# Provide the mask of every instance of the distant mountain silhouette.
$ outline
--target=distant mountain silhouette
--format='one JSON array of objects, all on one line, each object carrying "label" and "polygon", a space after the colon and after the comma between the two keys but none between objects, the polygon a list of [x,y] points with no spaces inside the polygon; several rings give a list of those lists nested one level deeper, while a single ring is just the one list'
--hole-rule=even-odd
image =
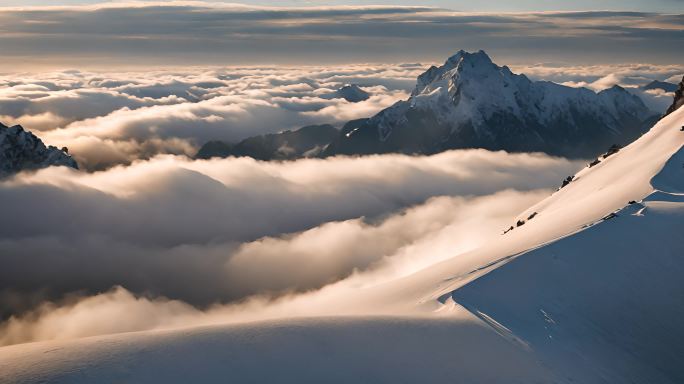
[{"label": "distant mountain silhouette", "polygon": [[645,90],[649,90],[660,89],[666,92],[675,92],[678,87],[677,84],[656,80],[653,81],[641,87],[641,89]]},{"label": "distant mountain silhouette", "polygon": [[331,141],[338,136],[339,131],[331,125],[313,125],[304,127],[294,131],[287,131],[280,133],[252,137],[235,144],[218,141],[210,141],[203,145],[197,153],[196,158],[201,159],[206,159],[214,157],[250,157],[260,160],[287,160],[305,157],[317,157]]}]

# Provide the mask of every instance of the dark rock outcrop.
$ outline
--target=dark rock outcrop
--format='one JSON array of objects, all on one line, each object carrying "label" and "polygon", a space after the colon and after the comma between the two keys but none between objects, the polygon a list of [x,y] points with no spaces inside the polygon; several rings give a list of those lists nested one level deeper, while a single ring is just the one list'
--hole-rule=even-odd
[{"label": "dark rock outcrop", "polygon": [[64,151],[52,146],[46,146],[40,139],[30,132],[25,130],[21,126],[17,125],[10,127],[0,124],[0,177],[5,177],[24,170],[33,170],[53,166],[63,166],[78,169],[76,161]]},{"label": "dark rock outcrop", "polygon": [[346,84],[340,88],[335,91],[326,94],[320,95],[321,98],[326,99],[344,99],[349,102],[353,103],[357,103],[366,100],[370,98],[370,94],[362,89],[356,84]]},{"label": "dark rock outcrop", "polygon": [[340,88],[336,93],[338,96],[346,100],[346,101],[355,103],[367,100],[371,96],[367,92],[361,89],[358,85],[354,84],[349,84]]},{"label": "dark rock outcrop", "polygon": [[675,90],[675,94],[674,98],[673,103],[668,109],[665,115],[669,115],[671,113],[675,111],[683,105],[684,105],[684,77],[683,77],[681,82],[680,82],[677,90]]}]

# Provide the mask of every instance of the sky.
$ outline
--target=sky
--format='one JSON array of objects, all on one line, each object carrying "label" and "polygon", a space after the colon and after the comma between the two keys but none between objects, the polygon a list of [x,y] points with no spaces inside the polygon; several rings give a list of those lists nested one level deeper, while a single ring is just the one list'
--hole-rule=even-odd
[{"label": "sky", "polygon": [[[486,0],[477,2],[458,0],[431,0],[419,2],[423,6],[431,6],[455,10],[508,11],[539,11],[562,10],[625,10],[655,12],[681,12],[684,7],[684,2],[680,0],[577,0],[573,1],[561,0],[519,0],[515,1],[501,0]],[[245,4],[267,6],[295,6],[348,5],[416,5],[416,1],[396,0],[354,1],[317,1],[301,0],[279,1],[247,1],[239,1]],[[71,5],[101,3],[101,0],[65,0],[59,1],[37,0],[2,0],[0,5],[12,6],[39,5]]]},{"label": "sky", "polygon": [[[681,43],[684,39],[684,14],[678,10],[684,2],[676,0],[663,0],[654,2],[600,2],[593,4],[546,1],[545,5],[515,2],[478,2],[477,7],[441,2],[413,7],[398,5],[369,6],[359,3],[320,2],[316,3],[276,2],[233,4],[202,1],[120,2],[92,5],[71,3],[69,7],[53,7],[66,2],[38,2],[33,7],[0,7],[0,45],[3,57],[0,70],[78,68],[210,65],[297,65],[355,63],[441,62],[459,49],[474,50],[483,49],[501,63],[510,64],[541,62],[558,62],[578,64],[599,64],[632,62],[670,64],[682,62]],[[563,9],[607,9],[602,11],[567,12]],[[459,9],[455,11],[429,7],[429,5]]]}]

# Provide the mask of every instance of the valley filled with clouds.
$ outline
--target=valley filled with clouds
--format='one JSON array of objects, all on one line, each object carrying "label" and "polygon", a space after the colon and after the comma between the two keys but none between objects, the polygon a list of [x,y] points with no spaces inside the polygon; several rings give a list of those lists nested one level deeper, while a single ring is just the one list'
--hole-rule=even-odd
[{"label": "valley filled with clouds", "polygon": [[[60,42],[63,52],[44,51],[66,69],[45,71],[40,65],[7,69],[0,74],[0,123],[21,125],[50,145],[67,148],[81,170],[58,167],[23,173],[0,180],[0,197],[7,220],[0,222],[0,345],[132,331],[293,315],[343,314],[361,310],[351,288],[384,283],[405,276],[498,238],[520,212],[551,194],[564,178],[584,167],[587,163],[540,154],[453,150],[426,157],[394,154],[265,162],[247,158],[194,160],[199,147],[211,140],[231,142],[316,124],[331,124],[338,129],[351,120],[369,117],[410,95],[418,77],[434,62],[350,63],[359,57],[347,57],[339,62],[313,65],[273,62],[267,65],[213,65],[216,60],[185,66],[177,59],[159,66],[140,63],[115,70],[99,62],[80,66],[60,56],[97,22],[106,24],[92,39],[121,58],[145,48],[142,42],[160,39],[211,60],[210,52],[193,52],[192,40],[214,41],[223,52],[227,45],[238,44],[243,55],[263,54],[265,41],[282,41],[275,51],[320,48],[322,53],[352,44],[356,53],[418,42],[421,59],[445,41],[429,37],[461,31],[489,38],[480,47],[499,46],[495,61],[531,78],[599,91],[618,85],[639,96],[654,113],[662,113],[672,100],[672,91],[642,88],[653,80],[678,82],[684,67],[643,56],[621,64],[553,62],[537,55],[533,62],[502,48],[508,36],[524,34],[516,53],[570,36],[578,53],[584,47],[609,45],[617,33],[628,39],[659,35],[664,49],[681,34],[681,16],[628,12],[547,13],[494,15],[461,13],[421,7],[325,7],[305,10],[178,2],[174,6],[145,4],[7,9],[0,11],[3,30],[14,32],[0,38],[15,55],[44,46],[47,34]],[[346,100],[337,91],[346,84],[356,84],[370,96],[364,100]],[[157,18],[182,24],[182,33],[164,29],[168,23],[154,23]],[[439,57],[454,53],[440,45]],[[130,14],[140,22],[132,29]],[[363,308],[365,314],[383,309]],[[515,58],[510,64],[497,58]],[[393,59],[385,50],[384,62]],[[247,17],[251,29],[243,29]],[[495,45],[491,36],[502,37]]]},{"label": "valley filled with clouds", "polygon": [[[0,305],[4,319],[2,344],[145,329],[202,322],[260,318],[274,309],[265,303],[281,298],[306,297],[323,287],[378,283],[407,274],[472,248],[501,233],[521,210],[546,196],[566,176],[585,164],[539,154],[511,154],[481,150],[451,151],[431,156],[385,155],[265,162],[247,158],[192,160],[197,147],[209,139],[238,140],[253,135],[277,132],[307,124],[331,123],[340,126],[350,119],[367,117],[401,99],[406,98],[424,64],[400,64],[395,66],[361,65],[342,67],[196,69],[192,71],[105,73],[70,71],[4,77],[0,111],[6,124],[22,124],[50,144],[68,147],[82,169],[51,168],[32,173],[23,173],[0,182],[0,199],[12,220],[1,223],[0,260],[5,267],[0,274]],[[346,83],[359,84],[371,97],[355,104],[333,94]],[[106,313],[123,310],[131,315],[127,321],[108,321]],[[259,303],[246,310],[239,302]],[[315,304],[306,311],[328,307]]]},{"label": "valley filled with clouds", "polygon": [[[21,174],[0,184],[0,198],[6,206],[6,214],[17,219],[1,222],[0,261],[5,266],[0,273],[0,303],[5,315],[25,313],[47,301],[72,302],[74,298],[106,291],[120,285],[136,294],[180,300],[203,309],[213,304],[239,301],[255,295],[278,296],[288,293],[313,290],[354,275],[385,269],[384,273],[393,276],[415,270],[474,247],[494,236],[499,236],[521,210],[551,193],[548,189],[584,164],[542,155],[469,150],[448,152],[428,157],[389,155],[350,158],[308,159],[278,163],[241,158],[195,161],[169,155],[89,174],[63,168],[49,168],[33,174]],[[22,339],[8,331],[5,343]],[[485,173],[494,175],[484,181],[479,177]],[[29,313],[27,322],[36,316]]]},{"label": "valley filled with clouds", "polygon": [[684,0],[527,0],[521,1],[387,0],[244,0],[241,4],[222,0],[0,0],[0,383],[210,382],[386,383],[683,383],[684,317],[684,233],[684,50]]}]

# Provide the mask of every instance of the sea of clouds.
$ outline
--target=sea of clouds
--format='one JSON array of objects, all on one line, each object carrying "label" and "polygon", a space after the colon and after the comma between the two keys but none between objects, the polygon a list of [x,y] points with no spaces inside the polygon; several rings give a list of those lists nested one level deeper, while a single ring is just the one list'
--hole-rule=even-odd
[{"label": "sea of clouds", "polygon": [[[0,74],[0,123],[23,125],[49,144],[68,147],[82,171],[56,167],[0,180],[0,207],[6,220],[0,221],[0,345],[178,326],[285,315],[353,312],[359,308],[330,306],[330,292],[352,299],[355,287],[397,279],[474,248],[501,234],[521,211],[548,195],[566,177],[586,164],[539,154],[513,154],[475,150],[451,151],[431,156],[384,155],[301,160],[286,162],[262,162],[247,158],[192,160],[192,156],[206,140],[238,141],[247,137],[327,122],[339,126],[352,119],[367,117],[407,96],[426,64],[193,68],[122,72],[67,71]],[[633,89],[655,79],[675,81],[684,70],[677,65],[572,66],[546,63],[512,68],[536,78],[599,90],[618,84]],[[372,96],[359,104],[329,96],[346,83],[358,84]],[[641,92],[654,111],[669,104],[671,95]]]},{"label": "sea of clouds", "polygon": [[[186,68],[177,70],[139,71],[119,73],[70,70],[44,73],[15,73],[0,75],[0,121],[6,125],[20,124],[39,135],[46,143],[60,147],[66,146],[82,168],[89,171],[102,169],[140,159],[148,159],[158,154],[179,154],[192,157],[201,145],[210,140],[234,142],[256,135],[272,133],[314,124],[331,124],[339,126],[350,120],[371,116],[399,100],[407,98],[415,83],[415,78],[430,65],[423,64],[371,65],[372,64],[329,67],[254,67]],[[597,91],[616,85],[624,86],[641,97],[654,112],[663,112],[671,102],[672,94],[658,90],[644,91],[638,88],[653,80],[668,80],[676,84],[684,71],[681,65],[570,66],[547,63],[512,67],[516,72],[528,74],[531,78],[549,80],[571,86],[584,86]],[[337,89],[348,83],[360,85],[371,97],[367,100],[355,103],[334,96]]]},{"label": "sea of clouds", "polygon": [[[307,159],[282,163],[261,162],[245,158],[196,161],[167,155],[90,174],[65,168],[52,168],[0,182],[0,201],[9,220],[0,222],[0,304],[5,316],[15,315],[2,326],[2,343],[7,343],[151,328],[163,324],[182,324],[186,314],[225,313],[228,309],[216,305],[238,302],[256,296],[273,298],[298,292],[309,292],[352,277],[367,276],[376,283],[406,275],[473,248],[502,233],[518,213],[550,193],[549,188],[584,164],[538,154],[511,154],[478,150],[452,151],[428,157],[389,155],[353,158]],[[117,313],[111,320],[99,319]]]},{"label": "sea of clouds", "polygon": [[[313,124],[329,123],[339,125],[356,118],[367,117],[403,98],[421,69],[418,65],[375,66],[359,65],[337,68],[317,67],[193,69],[122,73],[94,73],[75,71],[0,76],[0,121],[7,125],[19,124],[36,133],[46,142],[58,146],[66,146],[81,166],[88,170],[101,169],[117,164],[129,164],[132,160],[149,158],[159,153],[194,155],[199,146],[210,140],[238,141],[251,136],[278,132]],[[333,96],[335,91],[347,83],[357,84],[370,94],[369,100],[353,103]]]}]

